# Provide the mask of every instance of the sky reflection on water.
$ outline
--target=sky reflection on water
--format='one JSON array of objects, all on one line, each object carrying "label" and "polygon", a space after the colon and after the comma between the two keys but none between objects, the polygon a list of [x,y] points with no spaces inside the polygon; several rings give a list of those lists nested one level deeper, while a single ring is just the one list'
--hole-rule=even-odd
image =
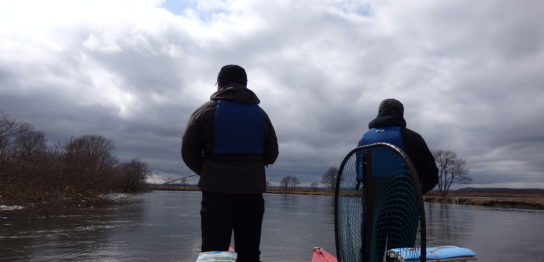
[{"label": "sky reflection on water", "polygon": [[[13,218],[0,217],[0,261],[191,261],[195,261],[200,249],[200,192],[155,191],[137,196],[134,204],[117,208],[86,211],[82,213],[47,219]],[[477,253],[480,261],[544,261],[544,252],[541,247],[544,237],[544,211],[494,208],[426,203],[428,245],[457,245],[471,248]],[[335,254],[332,198],[327,196],[282,195],[265,194],[266,210],[264,221],[261,248],[263,261],[301,262],[310,261],[312,247],[319,246]]]}]

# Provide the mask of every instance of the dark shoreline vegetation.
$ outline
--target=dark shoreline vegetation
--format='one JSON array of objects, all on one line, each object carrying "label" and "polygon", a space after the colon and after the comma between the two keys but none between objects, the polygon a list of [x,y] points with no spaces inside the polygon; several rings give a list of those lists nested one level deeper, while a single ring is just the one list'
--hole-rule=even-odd
[{"label": "dark shoreline vegetation", "polygon": [[531,209],[544,209],[544,196],[532,196],[525,198],[521,196],[512,195],[498,196],[491,196],[484,194],[476,194],[466,195],[460,194],[456,196],[452,195],[444,198],[440,196],[424,196],[424,201],[429,202],[445,203],[449,204],[470,205],[492,207],[510,208]]},{"label": "dark shoreline vegetation", "polygon": [[[462,190],[450,192],[445,198],[438,192],[430,192],[423,196],[425,202],[430,202],[467,205],[485,206],[490,207],[515,208],[526,209],[544,209],[544,190],[540,189],[460,189]],[[269,187],[266,193],[279,194],[317,195],[333,196],[334,192],[329,189],[309,189],[303,188],[286,190],[281,187]],[[185,191],[198,191],[198,187],[193,185],[171,185],[149,184],[147,186],[148,190],[162,190]]]},{"label": "dark shoreline vegetation", "polygon": [[114,193],[131,193],[140,191],[145,189],[145,178],[150,172],[146,164],[134,159],[128,162],[121,163],[114,154],[115,147],[112,141],[101,136],[93,135],[85,135],[69,139],[64,145],[59,145],[53,148],[48,147],[44,133],[36,130],[30,124],[11,119],[7,115],[0,113],[0,215],[10,214],[17,215],[49,217],[75,211],[83,208],[112,206],[124,203],[129,200],[125,198],[114,197]]}]

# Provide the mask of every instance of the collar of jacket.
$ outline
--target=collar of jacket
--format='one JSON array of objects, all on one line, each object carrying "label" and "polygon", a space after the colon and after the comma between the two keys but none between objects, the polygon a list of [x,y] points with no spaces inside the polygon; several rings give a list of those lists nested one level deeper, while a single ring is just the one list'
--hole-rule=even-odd
[{"label": "collar of jacket", "polygon": [[369,123],[369,128],[376,128],[394,126],[400,126],[404,128],[406,127],[406,122],[402,115],[402,114],[395,110],[386,110],[388,109],[381,111],[376,118]]},{"label": "collar of jacket", "polygon": [[259,104],[260,101],[254,92],[247,88],[241,85],[233,84],[226,87],[222,87],[211,95],[210,100],[218,100],[222,99],[240,103],[249,104]]}]

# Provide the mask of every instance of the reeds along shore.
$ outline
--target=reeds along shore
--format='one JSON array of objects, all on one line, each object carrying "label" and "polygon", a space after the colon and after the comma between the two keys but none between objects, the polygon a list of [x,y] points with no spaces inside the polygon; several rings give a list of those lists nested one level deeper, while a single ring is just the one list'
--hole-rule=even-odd
[{"label": "reeds along shore", "polygon": [[[442,197],[439,193],[431,192],[423,196],[424,201],[428,202],[432,202],[453,204],[472,205],[492,207],[514,208],[531,209],[544,209],[544,194],[489,193],[480,193],[476,192],[464,193],[453,192],[449,193],[447,197]],[[266,193],[279,194],[319,195],[324,195],[333,196],[334,192],[329,189],[309,189],[305,188],[301,189],[287,189],[275,187],[269,187]],[[198,186],[160,185],[148,185],[148,189],[153,190],[170,190],[193,191],[198,191]]]},{"label": "reeds along shore", "polygon": [[493,207],[511,208],[534,209],[544,209],[544,194],[524,194],[502,193],[478,193],[474,192],[470,193],[461,193],[453,192],[446,197],[442,197],[439,193],[430,192],[424,196],[424,201],[432,202],[467,205],[471,205]]}]

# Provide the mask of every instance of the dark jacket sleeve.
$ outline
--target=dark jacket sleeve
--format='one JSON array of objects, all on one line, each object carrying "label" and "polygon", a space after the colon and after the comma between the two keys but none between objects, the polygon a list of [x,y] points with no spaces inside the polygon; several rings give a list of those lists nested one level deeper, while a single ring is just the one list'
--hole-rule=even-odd
[{"label": "dark jacket sleeve", "polygon": [[405,136],[404,140],[405,146],[405,150],[407,154],[410,158],[415,167],[417,172],[420,179],[422,192],[424,194],[434,188],[438,182],[438,171],[435,160],[426,143],[424,139],[420,135],[413,131],[405,128]]},{"label": "dark jacket sleeve", "polygon": [[438,171],[435,160],[432,154],[426,144],[422,138],[422,146],[421,150],[423,155],[422,171],[423,169],[422,190],[423,195],[434,188],[438,182]]},{"label": "dark jacket sleeve", "polygon": [[182,138],[181,154],[184,162],[193,172],[200,175],[201,170],[204,162],[205,139],[203,130],[206,128],[205,123],[205,119],[210,112],[214,107],[215,103],[214,101],[209,101],[203,105],[192,114],[187,123],[185,132]]},{"label": "dark jacket sleeve", "polygon": [[265,133],[263,149],[263,160],[265,165],[273,164],[277,158],[279,152],[277,138],[274,128],[267,114],[263,111],[265,118]]}]

